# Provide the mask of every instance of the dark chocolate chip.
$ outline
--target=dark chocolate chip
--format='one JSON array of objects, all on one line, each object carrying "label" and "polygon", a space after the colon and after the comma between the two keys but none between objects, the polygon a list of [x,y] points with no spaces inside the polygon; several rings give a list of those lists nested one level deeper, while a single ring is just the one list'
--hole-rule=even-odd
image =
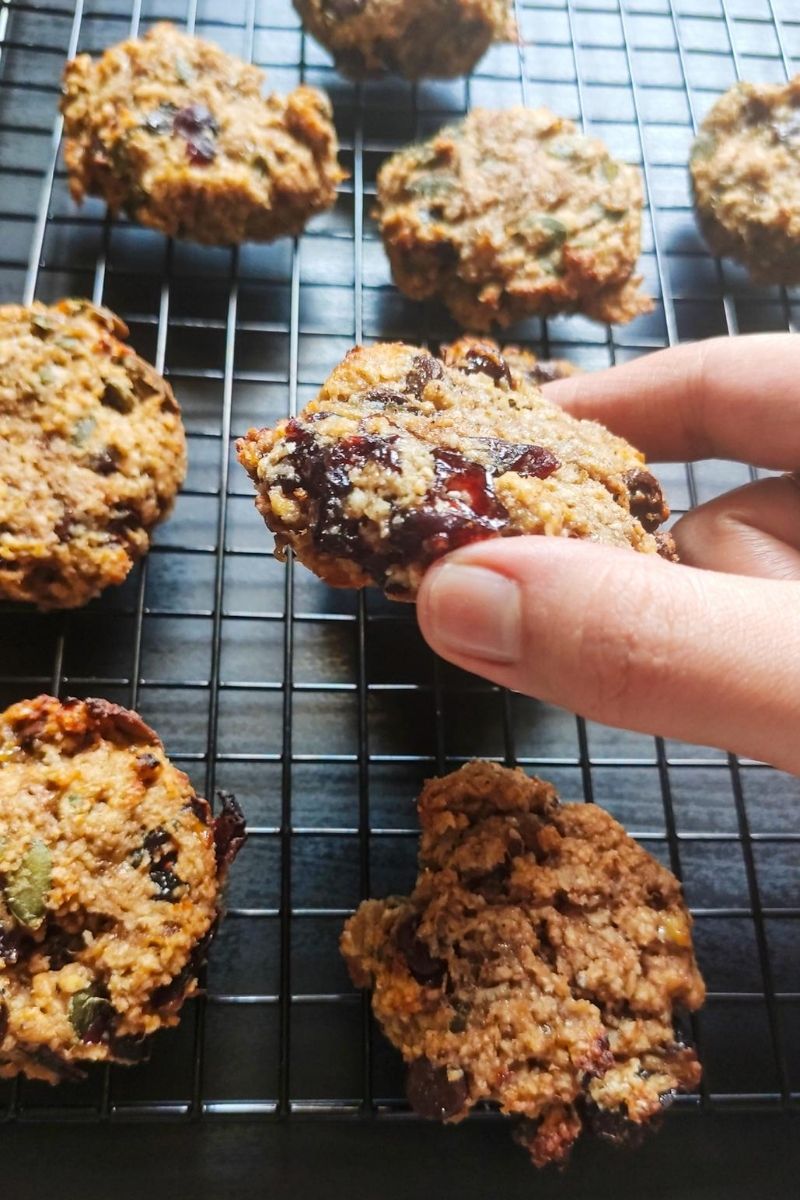
[{"label": "dark chocolate chip", "polygon": [[366,0],[322,0],[321,9],[324,14],[339,19],[345,19],[357,15],[363,11],[366,5]]},{"label": "dark chocolate chip", "polygon": [[459,1072],[451,1080],[448,1075],[448,1068],[436,1066],[431,1060],[423,1057],[415,1060],[409,1067],[406,1083],[406,1090],[409,1103],[417,1114],[427,1119],[445,1121],[464,1111],[468,1096],[467,1079],[463,1072]]},{"label": "dark chocolate chip", "polygon": [[398,925],[395,934],[395,942],[403,956],[410,972],[417,982],[424,986],[439,987],[443,981],[447,970],[445,961],[432,955],[428,947],[417,935],[420,922],[418,917],[411,915]]},{"label": "dark chocolate chip", "polygon": [[135,762],[135,770],[140,780],[147,785],[153,782],[160,772],[161,766],[161,762],[155,755],[150,752],[146,752],[137,756]]},{"label": "dark chocolate chip", "polygon": [[18,961],[20,947],[24,934],[18,926],[7,928],[0,926],[0,963],[8,966],[13,965]]},{"label": "dark chocolate chip", "polygon": [[513,387],[512,375],[507,363],[500,353],[488,345],[483,344],[468,348],[462,359],[457,364],[457,368],[464,374],[485,374],[498,383],[503,380]]},{"label": "dark chocolate chip", "polygon": [[109,1042],[109,1051],[115,1060],[128,1064],[134,1064],[146,1061],[149,1057],[151,1050],[151,1040],[146,1037],[136,1037],[131,1035],[120,1037],[112,1037]]},{"label": "dark chocolate chip", "polygon": [[434,357],[424,354],[416,357],[413,361],[412,366],[406,377],[405,386],[406,392],[421,400],[426,386],[431,380],[443,378],[443,365]]},{"label": "dark chocolate chip", "polygon": [[114,447],[106,447],[105,449],[92,455],[88,462],[89,468],[96,473],[105,476],[112,474],[117,471],[119,463],[119,453]]},{"label": "dark chocolate chip", "polygon": [[130,392],[113,381],[107,381],[100,401],[104,406],[109,407],[122,414],[128,414],[134,407],[134,399]]},{"label": "dark chocolate chip", "polygon": [[658,481],[647,469],[637,468],[626,473],[622,478],[630,494],[630,513],[639,520],[647,532],[654,532],[667,516],[667,512],[662,491]]},{"label": "dark chocolate chip", "polygon": [[1,1045],[8,1029],[8,1008],[6,1002],[0,999],[0,1043]]}]

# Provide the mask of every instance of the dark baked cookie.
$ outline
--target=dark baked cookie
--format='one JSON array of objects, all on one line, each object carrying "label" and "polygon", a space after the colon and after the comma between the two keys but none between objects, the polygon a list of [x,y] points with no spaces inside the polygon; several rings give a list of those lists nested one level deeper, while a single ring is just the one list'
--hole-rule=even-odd
[{"label": "dark baked cookie", "polygon": [[197,796],[186,775],[171,765],[158,738],[137,714],[101,699],[66,700],[42,696],[16,704],[0,714],[0,1077],[26,1076],[51,1082],[81,1076],[80,1064],[93,1061],[132,1063],[147,1057],[147,1037],[159,1028],[176,1024],[183,1001],[197,992],[197,976],[219,916],[220,892],[229,865],[244,837],[244,821],[233,799],[226,796],[222,815],[214,821],[208,803]]},{"label": "dark baked cookie", "polygon": [[555,405],[485,343],[479,357],[466,353],[452,366],[418,348],[397,343],[354,348],[298,417],[279,422],[274,429],[252,430],[237,443],[239,459],[257,486],[257,506],[275,535],[279,557],[289,545],[304,564],[333,586],[359,587],[375,583],[396,599],[413,599],[425,569],[435,559],[457,547],[481,539],[530,533],[584,538],[652,553],[670,549],[652,533],[669,513],[656,479],[645,469],[642,454],[595,423],[577,421]]},{"label": "dark baked cookie", "polygon": [[149,550],[151,529],[168,514],[186,471],[186,446],[179,408],[166,380],[122,342],[128,329],[116,316],[85,301],[68,300],[49,308],[41,304],[0,307],[0,597],[36,603],[42,609],[75,607],[86,603],[106,586],[123,582],[135,561]]},{"label": "dark baked cookie", "polygon": [[579,311],[598,320],[623,323],[652,308],[652,302],[638,290],[639,278],[633,275],[640,250],[642,191],[639,169],[613,159],[603,142],[580,135],[573,123],[545,109],[512,108],[503,112],[475,109],[460,123],[444,129],[427,142],[413,145],[391,157],[379,171],[377,216],[397,287],[417,301],[438,295],[460,323],[468,329],[486,330],[495,322],[503,326],[529,315]]},{"label": "dark baked cookie", "polygon": [[784,85],[740,83],[728,91],[715,103],[703,122],[692,149],[690,167],[698,219],[706,240],[715,253],[734,257],[743,263],[758,284],[800,284],[800,75]]},{"label": "dark baked cookie", "polygon": [[493,42],[512,41],[517,37],[511,0],[294,0],[294,4],[308,31],[331,52],[339,69],[347,76],[357,79],[392,71],[412,80],[422,78],[447,78],[469,73]]},{"label": "dark baked cookie", "polygon": [[407,1084],[410,1105],[425,1118],[460,1121],[478,1101],[495,1101],[504,1113],[521,1118],[515,1132],[538,1166],[564,1160],[584,1127],[620,1142],[659,1116],[676,1092],[694,1089],[701,1075],[694,1051],[681,1043],[672,1026],[675,1008],[697,1009],[704,1000],[704,986],[693,956],[690,921],[677,879],[631,839],[608,813],[592,804],[560,804],[552,785],[491,763],[474,762],[425,786],[418,805],[421,823],[420,870],[412,896],[365,901],[346,924],[340,945],[355,985],[373,988],[372,1008],[384,1032],[409,1065]]},{"label": "dark baked cookie", "polygon": [[466,335],[454,342],[442,347],[442,358],[445,363],[471,373],[488,373],[493,378],[499,355],[505,363],[512,379],[520,380],[537,386],[582,373],[581,368],[565,359],[539,359],[531,350],[515,345],[505,345],[501,348],[497,342],[487,337],[480,338]]},{"label": "dark baked cookie", "polygon": [[173,236],[210,244],[238,243],[250,239],[260,241],[301,232],[311,216],[332,206],[343,174],[337,163],[337,141],[328,98],[313,88],[299,87],[285,97],[264,94],[264,72],[162,22],[141,38],[110,47],[97,61],[83,54],[66,65],[61,108],[64,115],[65,157],[72,196],[80,203],[86,195],[101,196],[113,211],[124,209],[133,219]]}]

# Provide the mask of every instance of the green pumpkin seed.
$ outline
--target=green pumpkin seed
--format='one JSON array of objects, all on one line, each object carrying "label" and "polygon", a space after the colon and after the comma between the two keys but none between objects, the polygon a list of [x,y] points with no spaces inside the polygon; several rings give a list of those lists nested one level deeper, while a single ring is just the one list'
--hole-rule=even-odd
[{"label": "green pumpkin seed", "polygon": [[562,137],[552,139],[544,144],[543,148],[547,154],[553,157],[566,160],[574,158],[580,151],[580,144],[577,138]]},{"label": "green pumpkin seed", "polygon": [[10,911],[19,922],[31,929],[37,929],[41,924],[46,913],[45,901],[51,885],[52,860],[49,850],[41,841],[35,840],[23,857],[19,867],[7,877],[5,888],[6,902]]},{"label": "green pumpkin seed", "polygon": [[43,339],[47,338],[55,329],[55,324],[47,315],[35,313],[30,318],[30,323],[32,331],[38,336]]},{"label": "green pumpkin seed", "polygon": [[49,365],[45,364],[38,370],[38,376],[40,381],[43,386],[49,386],[55,382],[55,374],[53,370]]},{"label": "green pumpkin seed", "polygon": [[602,160],[601,169],[604,176],[608,181],[612,181],[617,178],[620,169],[619,164],[612,159],[608,158]]},{"label": "green pumpkin seed", "polygon": [[182,55],[176,53],[175,60],[175,66],[176,74],[180,82],[184,84],[188,84],[194,81],[196,77],[196,73],[193,68]]},{"label": "green pumpkin seed", "polygon": [[110,1007],[109,1001],[105,998],[97,995],[91,986],[74,994],[70,999],[68,1011],[68,1016],[77,1036],[82,1039],[104,1010]]},{"label": "green pumpkin seed", "polygon": [[86,417],[77,421],[73,429],[72,440],[73,444],[81,446],[87,442],[94,430],[96,423],[95,419],[91,417]]}]

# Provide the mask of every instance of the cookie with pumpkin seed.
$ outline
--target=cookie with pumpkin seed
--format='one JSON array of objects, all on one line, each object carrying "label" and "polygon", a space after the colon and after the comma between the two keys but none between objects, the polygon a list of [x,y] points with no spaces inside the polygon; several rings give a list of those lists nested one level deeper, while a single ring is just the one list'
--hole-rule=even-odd
[{"label": "cookie with pumpkin seed", "polygon": [[449,78],[468,73],[494,42],[513,41],[517,35],[512,12],[512,0],[293,0],[307,30],[331,52],[339,70],[350,78],[359,79],[391,71],[413,80],[424,78]]},{"label": "cookie with pumpkin seed", "polygon": [[702,124],[692,147],[690,167],[696,210],[702,232],[715,254],[733,257],[745,265],[756,283],[794,285],[800,283],[800,74],[784,85],[741,83],[730,89],[714,104]]},{"label": "cookie with pumpkin seed", "polygon": [[66,65],[61,106],[64,117],[65,157],[71,193],[78,203],[87,195],[101,196],[114,212],[125,210],[133,219],[170,235],[208,244],[223,244],[270,240],[283,235],[300,233],[312,216],[334,205],[337,184],[345,177],[337,162],[338,145],[329,98],[314,88],[300,86],[286,96],[265,95],[265,73],[206,41],[187,35],[162,21],[142,37],[111,46],[97,61],[83,54]]},{"label": "cookie with pumpkin seed", "polygon": [[470,330],[488,330],[494,323],[504,326],[527,316],[576,311],[603,322],[624,323],[652,308],[652,301],[640,291],[635,270],[641,247],[642,184],[639,169],[614,159],[603,142],[580,134],[573,123],[545,109],[514,108],[500,112],[476,108],[461,123],[446,127],[428,141],[408,147],[392,156],[379,170],[376,213],[397,286],[416,301],[439,296],[459,323]]},{"label": "cookie with pumpkin seed", "polygon": [[92,1062],[133,1063],[147,1057],[151,1033],[176,1024],[182,1003],[198,991],[197,977],[220,914],[221,892],[229,866],[244,838],[244,820],[233,798],[225,795],[216,820],[207,801],[197,796],[187,776],[171,764],[158,737],[136,713],[101,699],[64,700],[45,695],[13,705],[0,715],[0,1079],[23,1075],[48,1082],[81,1077],[83,1065]]},{"label": "cookie with pumpkin seed", "polygon": [[168,515],[185,474],[186,446],[180,411],[169,384],[124,342],[128,329],[113,313],[82,300],[65,300],[56,305],[0,306],[0,598],[34,603],[42,610],[83,606],[108,585],[121,583],[139,558],[148,551],[153,527]]}]

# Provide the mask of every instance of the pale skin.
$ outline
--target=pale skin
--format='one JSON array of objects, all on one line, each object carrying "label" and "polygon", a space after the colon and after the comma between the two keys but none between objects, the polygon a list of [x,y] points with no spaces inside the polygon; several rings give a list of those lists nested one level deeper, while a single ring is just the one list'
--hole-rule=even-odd
[{"label": "pale skin", "polygon": [[571,539],[536,537],[499,539],[474,544],[442,559],[425,576],[416,605],[422,633],[435,651],[466,670],[606,724],[720,748],[800,774],[800,336],[788,334],[716,339],[659,352],[627,365],[550,384],[546,394],[577,417],[597,420],[644,451],[650,463],[718,458],[740,461],[783,473],[748,484],[688,513],[673,528],[681,563]]}]

